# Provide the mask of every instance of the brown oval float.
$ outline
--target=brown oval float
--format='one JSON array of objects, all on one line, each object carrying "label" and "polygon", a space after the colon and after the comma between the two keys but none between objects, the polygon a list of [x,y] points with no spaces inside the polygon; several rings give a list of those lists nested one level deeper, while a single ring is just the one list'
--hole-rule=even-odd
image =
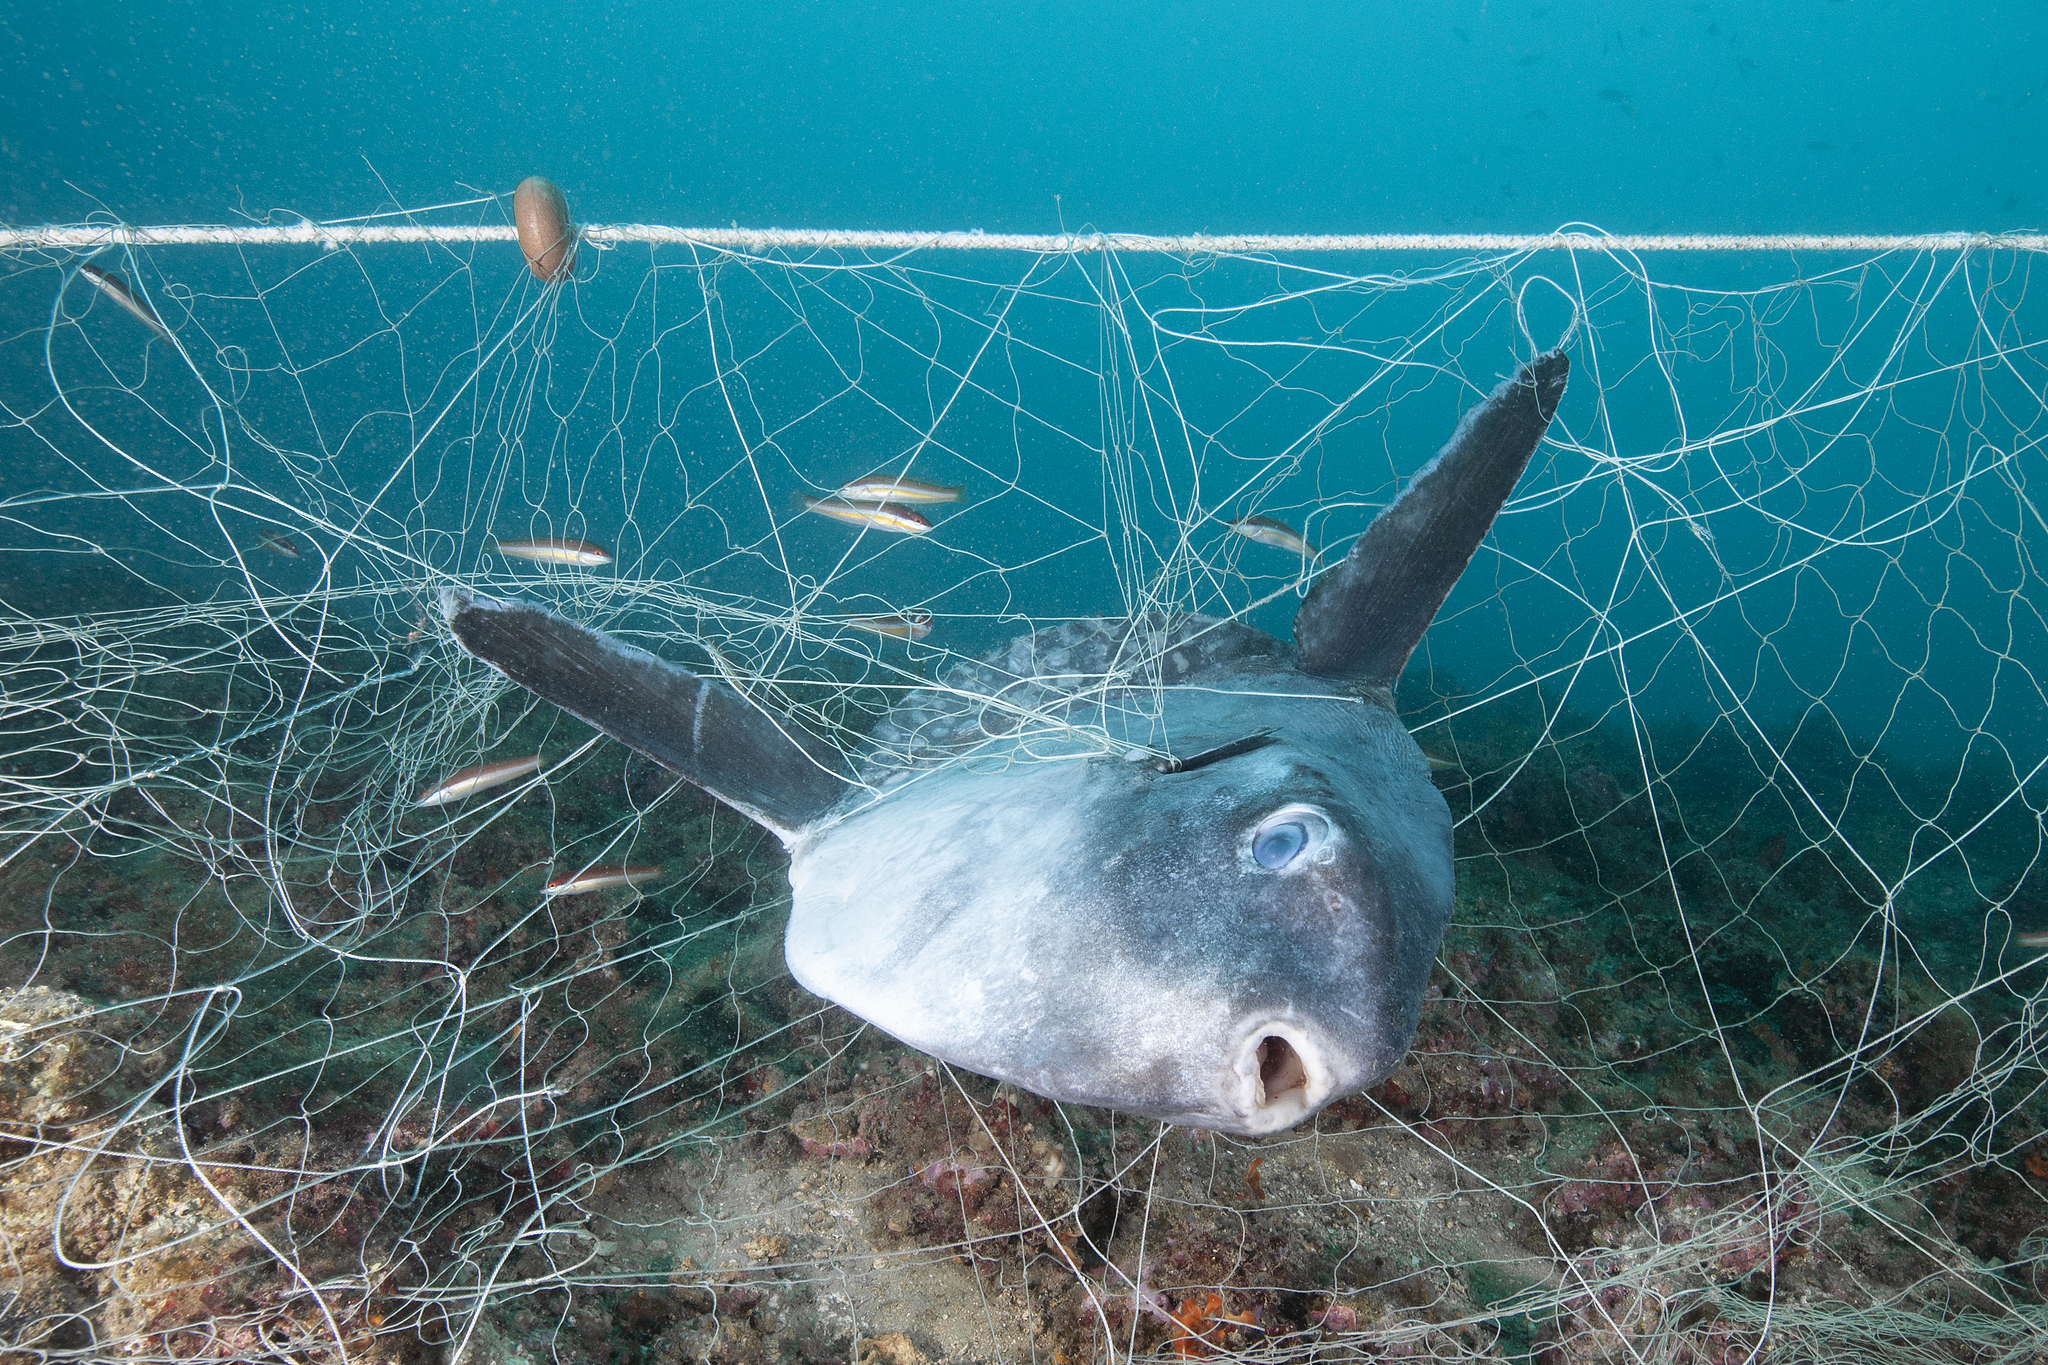
[{"label": "brown oval float", "polygon": [[519,183],[514,192],[514,215],[518,240],[531,272],[544,283],[567,278],[574,269],[576,229],[570,219],[565,197],[559,187],[545,177],[531,176]]}]

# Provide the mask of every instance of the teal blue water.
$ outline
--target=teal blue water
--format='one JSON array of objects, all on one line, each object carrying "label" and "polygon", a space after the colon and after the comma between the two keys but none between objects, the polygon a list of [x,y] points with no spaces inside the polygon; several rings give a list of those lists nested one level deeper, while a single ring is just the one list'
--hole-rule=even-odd
[{"label": "teal blue water", "polygon": [[[504,193],[529,173],[556,179],[583,223],[1176,232],[1538,231],[1577,221],[1626,232],[2015,230],[2044,226],[2048,29],[2027,13],[1842,3],[1121,5],[431,5],[331,19],[230,0],[212,5],[12,6],[0,45],[0,221],[222,222],[279,210],[325,219]],[[1657,344],[1688,352],[1668,373],[1615,263],[1538,262],[1599,303],[1586,330],[1572,329],[1562,286],[1527,291],[1529,335],[1491,304],[1436,333],[1441,296],[1420,290],[1267,308],[1240,338],[1283,347],[1233,359],[1180,347],[1173,397],[1133,425],[1161,478],[1133,503],[1138,529],[1169,545],[1187,508],[1213,519],[1203,553],[1226,554],[1222,518],[1277,507],[1323,544],[1344,544],[1519,353],[1577,335],[1558,441],[1529,477],[1534,495],[1496,530],[1509,556],[1461,585],[1414,675],[1488,692],[1534,678],[1578,709],[1710,722],[1731,710],[1784,735],[1818,704],[1833,725],[1948,769],[1995,750],[2000,774],[1965,825],[2036,770],[2048,652],[2018,494],[2040,462],[2032,257],[1896,258],[1864,271],[1852,257],[1658,258],[1659,276],[1732,291],[1807,278],[1810,293],[1662,299]],[[925,303],[857,284],[793,343],[782,301],[736,270],[720,280],[720,317],[760,413],[747,449],[721,394],[698,382],[699,333],[665,334],[662,398],[644,383],[624,409],[568,400],[587,374],[610,378],[609,319],[633,316],[647,279],[636,256],[581,273],[552,355],[563,425],[533,428],[525,483],[487,516],[454,435],[419,452],[419,477],[388,481],[429,401],[416,376],[464,366],[481,312],[436,255],[382,256],[372,309],[354,271],[198,252],[150,261],[145,280],[182,328],[171,285],[207,296],[206,325],[242,328],[210,367],[351,355],[302,383],[260,378],[239,413],[284,447],[325,450],[336,479],[387,493],[379,512],[432,535],[435,568],[472,572],[487,536],[571,533],[615,546],[627,571],[665,578],[717,566],[708,586],[773,602],[828,575],[845,613],[921,606],[951,620],[933,647],[987,649],[1020,619],[1122,610],[1100,470],[1099,312],[1032,299],[1005,316],[1021,346],[982,354],[983,330],[933,324]],[[35,423],[0,427],[0,460],[24,489],[127,485],[102,436],[169,463],[205,447],[184,380],[160,367],[158,407],[125,404],[149,341],[133,320],[106,306],[53,350],[50,370],[102,428],[87,434],[50,400],[40,346],[22,340],[0,398]],[[193,601],[227,589],[211,566],[182,579],[161,525],[88,498],[43,508],[0,597],[34,615],[127,598],[136,555]],[[843,573],[850,533],[790,508],[907,451],[928,420],[940,449],[918,472],[974,489],[939,535]],[[1178,419],[1227,435],[1236,459],[1286,451],[1339,400],[1355,406],[1284,488],[1234,490],[1220,454],[1199,490],[1174,447]],[[1249,266],[1195,277],[1168,261],[1121,267],[1152,308],[1288,288]],[[1317,367],[1427,332],[1424,362],[1461,374],[1436,386]],[[1292,565],[1255,550],[1260,626],[1287,631]],[[0,307],[5,335],[35,339],[48,319],[53,270]],[[917,286],[971,317],[989,294],[934,262]],[[775,432],[759,482],[678,511]],[[524,273],[509,246],[479,254],[484,297],[512,297]],[[199,502],[166,518],[191,535],[258,533]],[[934,358],[992,388],[949,405],[929,388]],[[703,295],[677,251],[662,300],[687,312]],[[1801,419],[1716,445],[1700,439],[1806,403]],[[557,437],[579,465],[571,486],[532,473]],[[407,350],[353,347],[403,313]],[[892,351],[839,325],[855,313],[912,348]],[[1573,444],[1636,461],[1629,480],[1592,466]],[[260,320],[228,303],[255,282],[274,291]],[[273,489],[290,480],[243,453],[239,476]],[[1093,299],[1073,262],[1046,297]],[[299,591],[315,569],[258,559]],[[1407,269],[1415,259],[1345,260],[1333,269]],[[94,296],[74,279],[65,317],[85,316]],[[857,372],[859,401],[825,402]],[[1033,346],[1081,361],[1040,367]]]},{"label": "teal blue water", "polygon": [[76,221],[100,203],[130,221],[224,221],[235,207],[335,216],[440,202],[544,172],[563,184],[583,220],[1026,230],[1093,224],[1127,232],[1537,230],[1580,219],[1617,231],[1902,231],[2041,227],[2048,203],[2048,30],[2037,7],[1840,3],[1454,3],[817,5],[513,4],[374,6],[347,20],[240,0],[114,6],[16,0],[0,50],[0,221]]}]

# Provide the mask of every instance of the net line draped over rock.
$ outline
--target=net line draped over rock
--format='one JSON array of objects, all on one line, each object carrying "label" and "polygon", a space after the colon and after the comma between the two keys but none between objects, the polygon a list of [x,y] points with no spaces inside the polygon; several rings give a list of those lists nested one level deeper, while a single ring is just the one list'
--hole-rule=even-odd
[{"label": "net line draped over rock", "polygon": [[[0,916],[0,1335],[37,1359],[1067,1361],[1119,1358],[1671,1360],[2031,1358],[2047,1325],[2048,1099],[2042,1095],[2048,708],[2040,553],[2047,320],[2030,289],[2039,240],[1949,236],[1678,255],[1598,233],[1316,252],[1062,236],[961,252],[949,241],[590,233],[567,280],[538,282],[490,205],[411,215],[405,241],[304,224],[299,240],[170,239],[101,226],[13,231],[0,267]],[[459,653],[438,615],[443,589],[528,598],[706,673],[822,736],[856,744],[894,702],[1026,632],[1092,616],[1239,618],[1282,637],[1322,558],[1232,532],[1258,514],[1340,552],[1517,361],[1562,343],[1572,384],[1530,471],[1403,676],[1397,699],[1457,820],[1458,906],[1410,1057],[1389,1081],[1257,1144],[1046,1101],[934,1063],[794,986],[779,957],[788,886],[773,838]],[[802,510],[875,472],[964,489],[910,536]],[[465,766],[538,755],[538,770],[443,802],[418,799]],[[1042,728],[1048,761],[1073,752],[1073,722],[1019,690],[1001,724]],[[610,866],[661,869],[632,885],[550,896],[548,879]],[[532,540],[602,546],[609,564],[537,561]]]}]

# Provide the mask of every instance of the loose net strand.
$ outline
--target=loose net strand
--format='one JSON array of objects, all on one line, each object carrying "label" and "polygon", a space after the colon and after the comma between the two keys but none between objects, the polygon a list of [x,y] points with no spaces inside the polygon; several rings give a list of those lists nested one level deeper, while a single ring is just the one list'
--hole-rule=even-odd
[{"label": "loose net strand", "polygon": [[[2039,1354],[2048,1238],[2042,843],[2048,714],[2037,486],[2048,419],[2033,235],[1620,237],[1577,226],[1542,236],[1164,237],[586,227],[573,278],[542,285],[521,264],[495,200],[328,223],[0,229],[0,418],[12,477],[0,498],[1,1336],[23,1359],[463,1362],[1099,1360],[2022,1361]],[[797,989],[780,961],[784,857],[747,821],[465,658],[440,624],[445,589],[528,598],[725,681],[769,715],[856,748],[886,715],[907,744],[970,704],[1031,763],[1173,743],[1158,660],[1198,613],[1285,634],[1298,601],[1479,397],[1520,360],[1563,344],[1572,384],[1529,473],[1406,671],[1397,699],[1455,815],[1459,902],[1410,1055],[1385,1083],[1256,1144],[1045,1100],[939,1065]],[[1036,628],[1128,617],[1103,671],[988,687],[973,662]],[[872,472],[964,488],[917,537],[825,520],[802,506]],[[459,800],[418,799],[467,766],[530,755],[539,768]],[[590,569],[527,561],[499,547],[530,538],[595,542],[614,562]],[[161,340],[79,271],[121,273],[173,339]],[[1284,552],[1230,531],[1255,513],[1299,528],[1310,549]],[[550,895],[551,876],[658,867],[632,886]]]}]

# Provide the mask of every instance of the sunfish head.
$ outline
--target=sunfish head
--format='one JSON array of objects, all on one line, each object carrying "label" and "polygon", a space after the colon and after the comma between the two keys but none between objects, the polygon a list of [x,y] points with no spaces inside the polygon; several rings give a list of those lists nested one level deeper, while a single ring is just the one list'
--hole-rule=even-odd
[{"label": "sunfish head", "polygon": [[987,772],[970,763],[939,771],[816,833],[793,849],[788,961],[798,980],[921,1050],[1045,1095],[1248,1136],[1279,1131],[1392,1071],[1412,1039],[1422,992],[1452,906],[1449,815],[1419,750],[1391,714],[1372,706],[1326,704],[1324,720],[1288,727],[1268,745],[1180,774],[1110,757],[1015,763]]}]

